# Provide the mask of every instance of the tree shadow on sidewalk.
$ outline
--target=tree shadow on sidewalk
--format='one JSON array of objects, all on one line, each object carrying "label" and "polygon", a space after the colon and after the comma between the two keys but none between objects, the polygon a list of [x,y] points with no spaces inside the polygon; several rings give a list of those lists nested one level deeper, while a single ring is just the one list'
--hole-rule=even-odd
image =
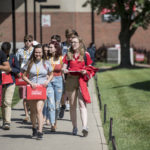
[{"label": "tree shadow on sidewalk", "polygon": [[15,134],[17,135],[13,134],[7,134],[3,135],[0,135],[0,137],[2,137],[6,138],[4,137],[9,138],[27,138],[27,139],[31,138],[31,135],[17,134],[19,135]]},{"label": "tree shadow on sidewalk", "polygon": [[24,111],[24,109],[20,108],[21,109],[17,108],[12,108],[12,111]]},{"label": "tree shadow on sidewalk", "polygon": [[[51,132],[50,130],[46,130],[42,133],[46,134],[59,135],[59,134],[63,135],[67,135],[74,136],[72,133],[72,132],[61,131]],[[80,137],[80,135],[75,135],[78,136]]]}]

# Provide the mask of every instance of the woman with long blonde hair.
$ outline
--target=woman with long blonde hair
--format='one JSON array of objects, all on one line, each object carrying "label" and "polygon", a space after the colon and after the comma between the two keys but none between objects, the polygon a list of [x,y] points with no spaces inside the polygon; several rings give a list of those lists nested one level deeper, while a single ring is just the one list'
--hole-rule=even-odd
[{"label": "woman with long blonde hair", "polygon": [[[81,38],[77,36],[73,36],[71,42],[71,47],[66,55],[63,60],[64,63],[63,68],[63,72],[66,73],[67,73],[67,77],[65,87],[66,92],[70,102],[70,115],[73,127],[72,133],[73,135],[77,135],[78,130],[77,127],[77,117],[76,113],[77,101],[78,98],[81,118],[82,124],[82,130],[83,136],[87,136],[88,135],[87,122],[87,112],[86,103],[83,98],[80,88],[79,83],[79,78],[87,73],[85,69],[84,69],[87,64],[87,66],[90,65],[92,62],[89,53],[86,52],[86,49],[83,42]],[[85,62],[85,58],[86,56],[86,60]]]}]

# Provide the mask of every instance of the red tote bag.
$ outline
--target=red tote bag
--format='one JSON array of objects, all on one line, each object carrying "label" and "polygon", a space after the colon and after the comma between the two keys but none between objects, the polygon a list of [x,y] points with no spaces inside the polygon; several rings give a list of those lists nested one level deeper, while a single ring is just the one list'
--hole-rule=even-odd
[{"label": "red tote bag", "polygon": [[13,81],[12,77],[10,73],[2,72],[2,85],[6,84],[10,84],[14,82]]},{"label": "red tote bag", "polygon": [[2,85],[0,85],[0,108],[2,105]]},{"label": "red tote bag", "polygon": [[20,86],[19,89],[19,95],[21,99],[26,99],[26,94],[27,94],[26,90],[26,86]]},{"label": "red tote bag", "polygon": [[21,77],[16,77],[15,79],[17,87],[18,86],[27,85],[27,81],[26,83],[22,78],[22,74],[23,75],[21,72]]},{"label": "red tote bag", "polygon": [[46,88],[42,85],[37,85],[35,89],[34,89],[29,85],[27,85],[27,100],[46,100],[47,99]]}]

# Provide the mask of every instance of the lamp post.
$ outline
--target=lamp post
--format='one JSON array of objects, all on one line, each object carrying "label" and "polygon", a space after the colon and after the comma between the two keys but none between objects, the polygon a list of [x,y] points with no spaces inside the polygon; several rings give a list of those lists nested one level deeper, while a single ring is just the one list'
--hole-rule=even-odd
[{"label": "lamp post", "polygon": [[25,6],[25,35],[29,34],[28,33],[28,21],[27,8],[27,0],[24,0]]},{"label": "lamp post", "polygon": [[15,54],[16,50],[16,27],[15,14],[15,0],[12,0],[12,25],[13,39],[13,51]]},{"label": "lamp post", "polygon": [[94,11],[93,0],[92,0],[91,11],[91,32],[92,42],[95,43],[95,29],[94,31],[95,27],[94,20],[95,22],[94,15]]},{"label": "lamp post", "polygon": [[36,0],[33,0],[34,12],[34,19],[33,23],[34,27],[34,40],[36,40]]}]

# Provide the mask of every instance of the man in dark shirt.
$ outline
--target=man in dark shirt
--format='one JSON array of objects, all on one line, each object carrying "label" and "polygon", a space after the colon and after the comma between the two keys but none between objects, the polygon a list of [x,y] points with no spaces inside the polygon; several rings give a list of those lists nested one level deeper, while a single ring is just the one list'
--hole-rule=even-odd
[{"label": "man in dark shirt", "polygon": [[0,50],[0,105],[1,107],[2,95],[2,76],[1,71],[10,72],[11,70],[9,63],[7,60],[7,58],[4,52]]},{"label": "man in dark shirt", "polygon": [[7,58],[4,52],[0,50],[0,86],[2,82],[2,78],[1,71],[10,72],[11,70],[9,63],[7,60]]}]

